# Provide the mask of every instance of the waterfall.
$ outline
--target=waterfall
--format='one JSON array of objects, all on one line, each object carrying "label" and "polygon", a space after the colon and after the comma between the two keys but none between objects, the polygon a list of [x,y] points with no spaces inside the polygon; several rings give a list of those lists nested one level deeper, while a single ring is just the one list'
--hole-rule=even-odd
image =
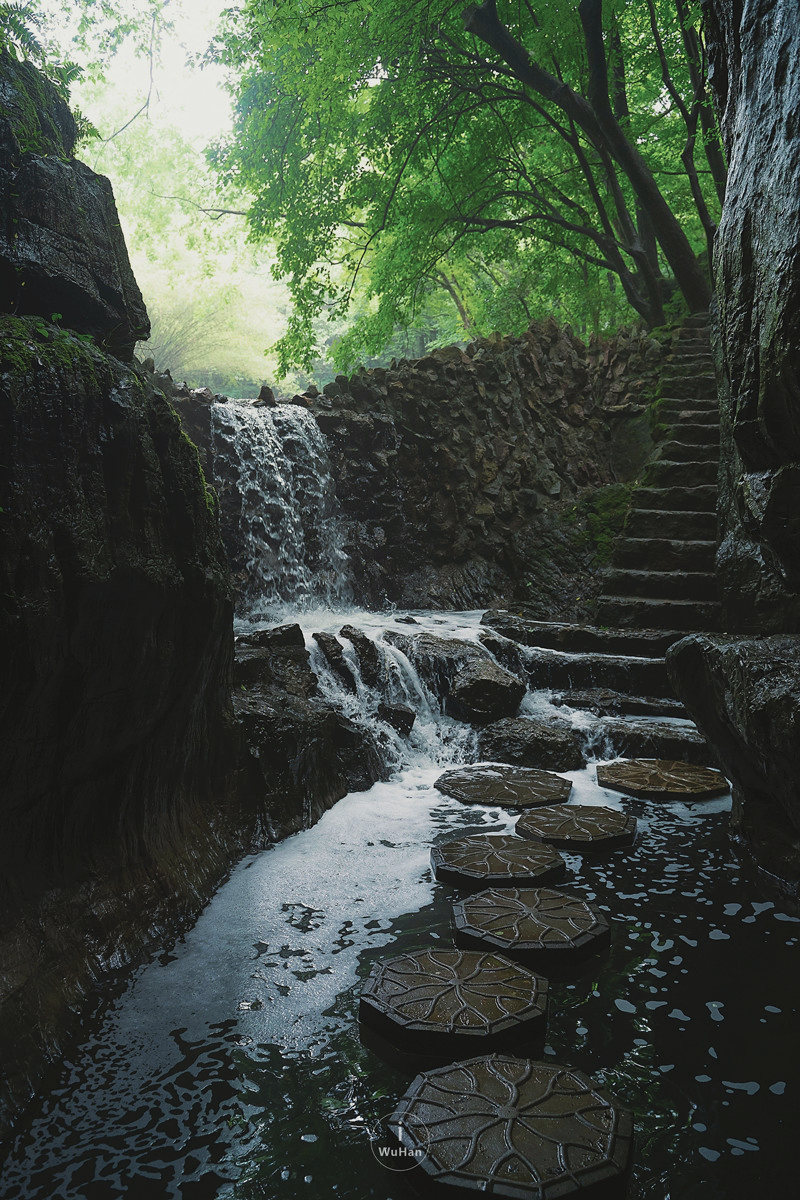
[{"label": "waterfall", "polygon": [[232,507],[239,503],[237,536],[239,590],[241,615],[257,617],[276,604],[290,602],[295,608],[342,605],[350,600],[347,561],[337,515],[335,492],[323,436],[310,412],[296,405],[255,406],[249,401],[229,401],[212,407],[212,443],[216,476],[222,493],[233,493]]}]

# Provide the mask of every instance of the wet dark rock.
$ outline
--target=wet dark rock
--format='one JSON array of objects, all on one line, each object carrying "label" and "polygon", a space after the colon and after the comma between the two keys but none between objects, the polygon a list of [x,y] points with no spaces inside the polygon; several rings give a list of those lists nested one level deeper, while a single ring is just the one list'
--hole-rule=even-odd
[{"label": "wet dark rock", "polygon": [[518,679],[489,659],[467,662],[459,669],[451,685],[446,706],[448,713],[462,721],[481,722],[490,721],[516,712],[525,693],[525,686]]},{"label": "wet dark rock", "polygon": [[645,335],[620,336],[612,344],[584,346],[571,332],[551,322],[534,325],[523,337],[476,341],[471,356],[456,348],[335,380],[312,408],[328,442],[338,498],[347,524],[346,544],[361,601],[371,606],[392,601],[403,607],[473,608],[501,594],[524,596],[544,614],[563,610],[580,611],[592,588],[591,557],[573,521],[576,501],[599,488],[633,477],[653,446],[644,406],[620,404],[628,395],[645,391],[655,378],[657,363],[645,361]]},{"label": "wet dark rock", "polygon": [[705,799],[723,795],[728,791],[728,782],[719,771],[706,767],[689,765],[680,761],[642,758],[626,760],[598,765],[596,778],[601,786],[643,799]]},{"label": "wet dark rock", "polygon": [[415,722],[417,712],[409,706],[396,703],[392,704],[381,702],[378,706],[377,712],[379,717],[386,722],[402,736],[408,736]]},{"label": "wet dark rock", "polygon": [[406,634],[390,629],[384,635],[386,641],[400,649],[414,665],[423,680],[440,700],[448,713],[461,720],[480,723],[516,713],[526,688],[513,674],[498,666],[481,646],[469,642],[427,634]]},{"label": "wet dark rock", "polygon": [[491,609],[482,616],[481,624],[505,638],[525,646],[576,653],[600,653],[619,656],[662,658],[670,645],[681,637],[682,633],[657,630],[608,629],[584,624],[565,624],[538,620],[505,610]]},{"label": "wet dark rock", "polygon": [[610,718],[602,720],[591,726],[587,732],[588,739],[602,757],[646,758],[678,761],[699,766],[716,762],[716,756],[703,735],[692,725],[663,724],[656,721],[641,721]]},{"label": "wet dark rock", "polygon": [[0,729],[2,922],[4,959],[17,965],[0,983],[2,1050],[12,1096],[27,1098],[41,1071],[75,1025],[89,990],[111,960],[124,965],[153,932],[199,911],[241,843],[227,800],[225,777],[233,758],[229,693],[233,646],[230,580],[219,535],[213,494],[207,490],[192,446],[153,377],[36,318],[0,317],[0,507],[4,529],[0,554]]},{"label": "wet dark rock", "polygon": [[686,718],[688,714],[683,704],[678,699],[636,696],[619,692],[606,688],[589,688],[581,690],[558,692],[551,697],[551,702],[556,706],[565,705],[574,709],[591,712],[599,716],[654,716]]},{"label": "wet dark rock", "polygon": [[5,215],[0,227],[0,312],[39,316],[49,321],[56,312],[65,327],[90,336],[121,360],[131,361],[136,342],[149,336],[149,323],[144,303],[131,269],[110,182],[72,157],[76,134],[75,122],[56,89],[31,63],[17,61],[0,51],[0,207]]},{"label": "wet dark rock", "polygon": [[313,637],[319,646],[326,661],[331,669],[346,689],[354,695],[357,691],[357,685],[352,671],[345,659],[342,646],[334,635],[323,632],[314,632]]},{"label": "wet dark rock", "polygon": [[305,639],[301,626],[295,622],[252,632],[242,636],[241,643],[261,648],[290,647],[296,649],[305,649]]},{"label": "wet dark rock", "polygon": [[375,642],[362,631],[350,625],[344,625],[340,631],[340,636],[349,640],[353,645],[358,661],[362,680],[368,687],[375,688],[379,686],[384,678],[385,670],[384,662],[380,651]]},{"label": "wet dark rock", "polygon": [[[544,1197],[623,1196],[634,1128],[630,1114],[612,1101],[607,1092],[580,1071],[550,1063],[494,1055],[420,1074],[412,1083],[390,1121],[390,1129],[409,1151],[420,1150],[420,1169],[437,1182],[442,1196],[480,1193],[537,1200]],[[509,1183],[509,1147],[513,1147],[513,1183]]]},{"label": "wet dark rock", "polygon": [[560,854],[551,847],[527,842],[515,835],[499,834],[495,835],[477,835],[447,840],[434,846],[431,852],[431,865],[437,880],[465,889],[503,888],[507,886],[534,887],[538,884],[557,882],[566,872],[566,864]]},{"label": "wet dark rock", "polygon": [[519,889],[505,888],[501,890],[489,889],[466,897],[453,906],[453,918],[456,943],[463,946],[497,950],[515,959],[539,963],[547,970],[598,951],[609,944],[610,926],[604,915],[586,900],[547,888]]},{"label": "wet dark rock", "polygon": [[524,767],[552,769],[562,771],[580,768],[585,762],[580,735],[566,722],[546,721],[520,717],[508,718],[485,726],[478,731],[478,752],[482,759],[514,764]]},{"label": "wet dark rock", "polygon": [[722,461],[719,481],[721,542],[717,558],[725,615],[724,629],[761,635],[800,632],[800,341],[796,316],[800,307],[800,197],[785,182],[800,176],[800,140],[796,137],[795,117],[800,101],[800,26],[795,5],[787,0],[758,0],[745,8],[715,0],[707,5],[710,70],[729,167],[725,202],[715,242],[714,271],[718,311],[715,325],[721,425]]},{"label": "wet dark rock", "polygon": [[785,889],[795,894],[800,888],[800,765],[798,761],[800,730],[800,636],[778,635],[756,639],[732,635],[695,635],[680,642],[670,651],[668,662],[671,675],[694,720],[715,749],[726,776],[731,780],[733,796],[732,826],[760,869]]},{"label": "wet dark rock", "polygon": [[[310,666],[309,655],[299,626],[288,625],[235,639],[234,683],[237,688],[249,687],[253,685],[272,687],[284,690],[289,694],[306,698],[317,695],[319,691],[317,678]],[[295,639],[295,630],[301,635],[299,645]]]},{"label": "wet dark rock", "polygon": [[274,407],[277,403],[274,392],[268,385],[265,384],[261,386],[256,403],[266,404],[267,406]]},{"label": "wet dark rock", "polygon": [[453,769],[446,772],[436,780],[434,786],[443,793],[465,804],[478,803],[502,807],[521,808],[558,803],[567,800],[572,788],[572,783],[549,771],[512,766],[492,765],[477,765]]},{"label": "wet dark rock", "polygon": [[548,1003],[548,981],[498,955],[454,949],[436,948],[376,962],[362,988],[359,1012],[360,1023],[376,1029],[396,1044],[422,1053],[429,1052],[444,1062],[482,1050],[518,1047],[544,1038]]},{"label": "wet dark rock", "polygon": [[528,814],[518,820],[514,830],[519,836],[542,842],[564,849],[576,851],[605,850],[632,844],[635,838],[637,823],[635,818],[615,809],[591,805],[560,804],[550,806]]}]

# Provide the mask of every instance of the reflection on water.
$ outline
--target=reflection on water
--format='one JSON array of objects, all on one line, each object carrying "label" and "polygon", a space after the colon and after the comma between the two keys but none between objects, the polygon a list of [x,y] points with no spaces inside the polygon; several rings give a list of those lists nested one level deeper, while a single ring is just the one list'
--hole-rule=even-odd
[{"label": "reflection on water", "polygon": [[[515,818],[498,810],[466,808],[431,788],[443,761],[459,761],[471,748],[444,717],[436,763],[428,730],[393,780],[342,801],[313,828],[241,864],[181,944],[146,967],[101,1015],[19,1136],[3,1171],[2,1196],[8,1200],[145,1198],[319,1198],[400,1200],[411,1195],[408,1178],[387,1172],[370,1153],[370,1132],[390,1112],[409,1080],[359,1045],[356,1019],[359,983],[377,958],[450,941],[450,906],[458,892],[431,881],[428,859],[431,842],[468,831],[508,831]],[[693,804],[640,802],[600,791],[592,767],[570,774],[576,803],[611,803],[640,818],[637,845],[602,858],[567,857],[572,873],[562,887],[598,902],[612,922],[611,949],[568,980],[553,981],[546,1055],[601,1079],[634,1112],[638,1131],[632,1194],[642,1200],[736,1200],[757,1191],[781,1197],[795,1192],[788,1161],[798,1108],[800,1037],[796,1008],[799,921],[743,880],[726,838],[728,799]]]}]

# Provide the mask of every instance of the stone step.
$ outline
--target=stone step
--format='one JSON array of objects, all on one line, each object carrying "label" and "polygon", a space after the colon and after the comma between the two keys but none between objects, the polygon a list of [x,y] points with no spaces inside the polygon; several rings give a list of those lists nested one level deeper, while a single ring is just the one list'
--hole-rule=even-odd
[{"label": "stone step", "polygon": [[[663,697],[659,698],[634,696],[604,688],[552,693],[552,703],[557,706],[563,705],[599,716],[609,717],[636,716],[688,719],[688,713],[679,700]],[[684,634],[677,634],[678,639],[682,638]]]},{"label": "stone step", "polygon": [[701,512],[716,514],[717,487],[715,483],[689,487],[672,486],[664,487],[646,485],[636,489],[632,498],[637,507],[643,507],[649,510],[663,510],[671,512],[687,510],[694,513]]},{"label": "stone step", "polygon": [[719,433],[718,422],[692,422],[684,421],[679,418],[672,426],[673,436],[683,444],[710,445],[719,446]]},{"label": "stone step", "polygon": [[719,424],[719,408],[716,400],[706,400],[702,398],[691,401],[684,398],[672,397],[665,397],[658,403],[657,414],[659,419],[663,421],[675,420],[684,423]]},{"label": "stone step", "polygon": [[670,646],[684,635],[679,631],[613,629],[581,624],[565,624],[529,619],[505,610],[490,610],[482,616],[481,624],[508,639],[529,647],[575,652],[595,652],[622,656],[662,658]]},{"label": "stone step", "polygon": [[597,623],[606,623],[625,628],[685,630],[696,632],[713,631],[719,629],[721,620],[721,609],[719,603],[687,600],[653,599],[639,597],[604,595],[598,601],[596,611]]},{"label": "stone step", "polygon": [[688,572],[676,570],[653,571],[611,567],[605,573],[604,592],[618,596],[626,596],[684,600],[715,601],[718,597],[716,577],[712,572]]},{"label": "stone step", "polygon": [[[570,654],[547,649],[527,648],[520,653],[520,664],[526,673],[528,685],[531,689],[579,690],[601,687],[630,694],[640,694],[657,697],[673,697],[674,693],[668,679],[664,658],[642,658],[593,653]],[[640,621],[637,627],[646,628]]]},{"label": "stone step", "polygon": [[676,462],[664,459],[660,459],[647,465],[644,474],[645,485],[657,487],[681,487],[689,489],[704,485],[716,485],[719,467],[718,462],[711,460],[691,462]]},{"label": "stone step", "polygon": [[[624,524],[624,537],[636,541],[649,538],[660,539],[683,538],[715,544],[717,525],[716,511],[668,511],[640,506],[637,502],[629,511]],[[635,495],[638,501],[640,490]]]},{"label": "stone step", "polygon": [[[719,461],[719,442],[690,443],[679,440],[671,440],[660,444],[660,452],[662,459],[677,462],[688,462]],[[673,434],[677,437],[682,437],[682,429],[680,425],[676,425],[673,429]]]},{"label": "stone step", "polygon": [[614,567],[644,570],[669,571],[700,571],[713,572],[717,542],[710,540],[682,540],[657,536],[629,537],[626,525],[625,535],[615,540],[612,561]]},{"label": "stone step", "polygon": [[636,758],[640,757],[666,759],[702,766],[715,765],[716,756],[693,723],[680,724],[663,721],[627,720],[620,718],[604,718],[591,725],[589,731],[587,749],[591,749],[597,758]]},{"label": "stone step", "polygon": [[715,376],[706,374],[685,376],[673,376],[666,372],[661,375],[661,391],[667,398],[680,398],[715,399],[717,394]]},{"label": "stone step", "polygon": [[677,379],[700,378],[704,379],[716,378],[712,358],[708,355],[687,355],[683,354],[665,361],[659,373],[659,377],[662,383],[667,380]]}]

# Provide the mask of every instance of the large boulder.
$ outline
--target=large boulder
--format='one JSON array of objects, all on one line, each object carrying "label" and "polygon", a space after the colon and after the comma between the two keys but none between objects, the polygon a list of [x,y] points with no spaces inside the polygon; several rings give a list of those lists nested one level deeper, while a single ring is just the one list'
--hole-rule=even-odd
[{"label": "large boulder", "polygon": [[370,728],[347,718],[322,699],[299,625],[289,625],[236,638],[236,651],[234,704],[240,747],[236,789],[245,811],[256,811],[266,836],[275,839],[309,826],[348,792],[367,789],[376,781],[387,777],[386,767]]},{"label": "large boulder", "polygon": [[513,764],[525,767],[566,771],[582,767],[586,762],[578,732],[567,721],[547,721],[522,717],[505,719],[488,724],[479,731],[478,746],[480,757],[486,760]]},{"label": "large boulder", "polygon": [[131,360],[136,341],[148,338],[150,326],[141,294],[133,276],[110,182],[73,157],[77,130],[70,112],[54,86],[35,68],[0,51],[0,207],[4,218],[0,225],[0,312],[62,320],[67,328],[89,335],[120,359]]},{"label": "large boulder", "polygon": [[738,636],[707,636],[696,634],[681,640],[668,653],[669,672],[699,728],[714,746],[725,774],[732,780],[734,801],[732,825],[766,875],[796,895],[800,885],[800,656],[800,636],[776,635],[755,639]]},{"label": "large boulder", "polygon": [[516,714],[526,690],[525,685],[509,671],[499,666],[481,646],[464,640],[440,637],[429,633],[407,634],[388,630],[384,638],[403,652],[415,667],[423,681],[440,701],[445,711],[460,720],[480,724]]}]

